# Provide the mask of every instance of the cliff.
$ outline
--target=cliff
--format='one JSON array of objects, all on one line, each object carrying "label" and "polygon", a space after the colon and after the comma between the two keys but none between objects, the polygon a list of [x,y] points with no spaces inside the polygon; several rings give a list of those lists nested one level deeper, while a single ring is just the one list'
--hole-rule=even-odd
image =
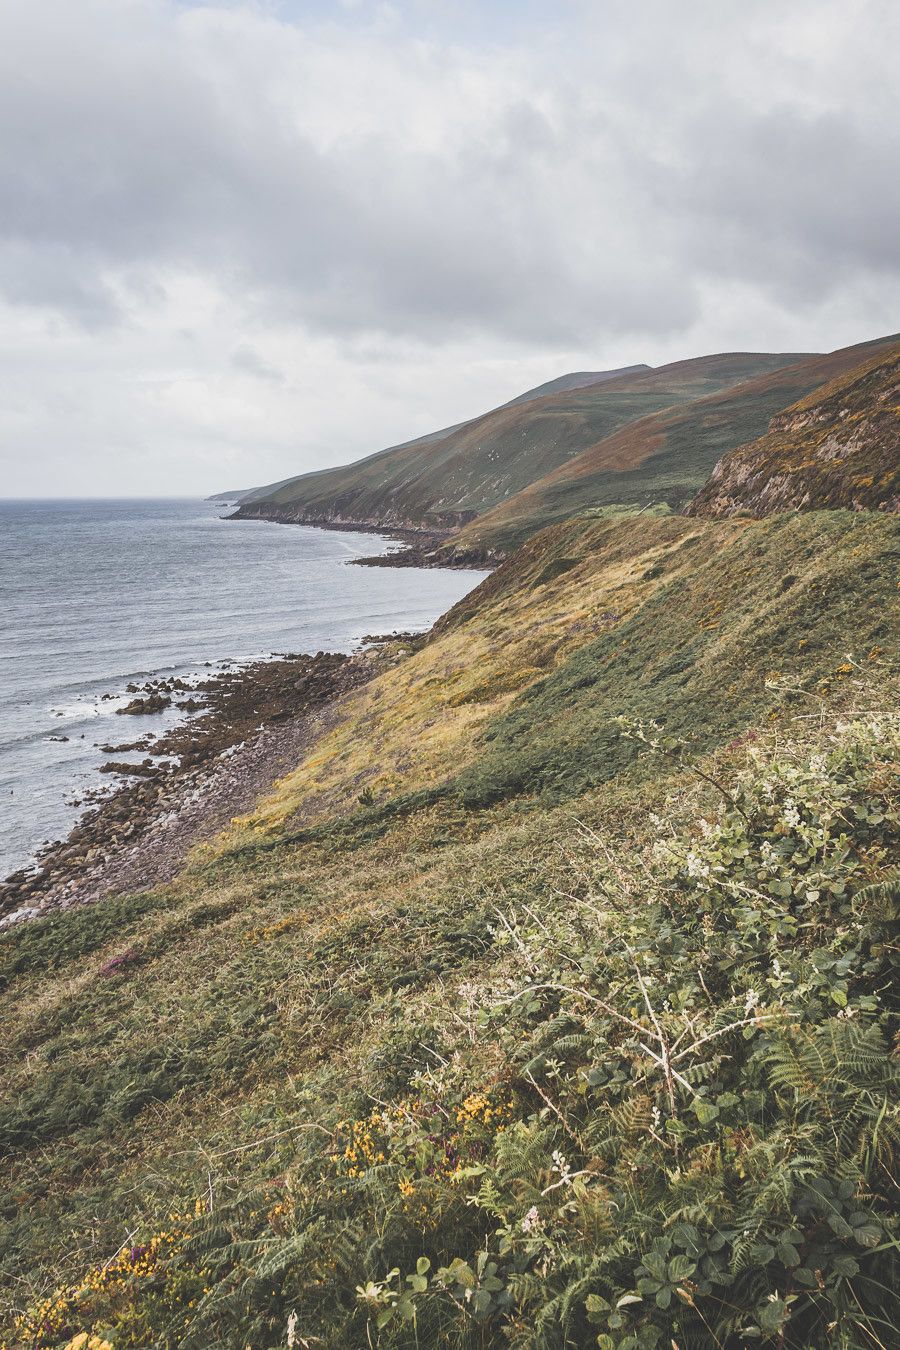
[{"label": "cliff", "polygon": [[721,517],[742,513],[759,517],[786,510],[848,507],[857,510],[897,511],[900,506],[900,343],[823,386],[771,420],[767,434],[721,458],[707,484],[688,507],[688,515]]}]

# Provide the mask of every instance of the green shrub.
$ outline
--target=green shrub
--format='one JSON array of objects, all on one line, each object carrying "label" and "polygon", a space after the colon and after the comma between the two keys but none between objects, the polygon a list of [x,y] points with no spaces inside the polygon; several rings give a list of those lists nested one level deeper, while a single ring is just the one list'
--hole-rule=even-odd
[{"label": "green shrub", "polygon": [[[102,1288],[80,1301],[78,1326],[108,1334],[114,1346],[331,1347],[602,1347],[624,1350],[676,1346],[860,1347],[897,1341],[897,1218],[892,1169],[900,1136],[894,1059],[893,937],[899,893],[897,781],[900,737],[896,720],[868,715],[808,736],[804,742],[749,741],[741,774],[696,765],[699,811],[677,806],[653,819],[653,846],[628,852],[584,831],[567,880],[547,886],[537,869],[507,906],[496,896],[488,948],[482,919],[445,925],[441,941],[492,961],[430,1006],[428,1019],[393,996],[362,1080],[347,1081],[327,1109],[310,1085],[291,1158],[271,1187],[225,1187],[145,1282],[111,1300]],[[694,769],[683,747],[652,724],[627,724],[632,750],[679,757],[683,773]]]}]

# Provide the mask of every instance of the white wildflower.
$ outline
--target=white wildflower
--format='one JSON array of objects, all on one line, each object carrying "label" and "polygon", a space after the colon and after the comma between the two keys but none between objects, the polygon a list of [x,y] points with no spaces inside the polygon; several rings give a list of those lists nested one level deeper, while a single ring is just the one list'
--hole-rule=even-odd
[{"label": "white wildflower", "polygon": [[692,878],[704,878],[709,876],[710,870],[709,864],[697,853],[693,849],[686,854],[685,865],[688,876]]},{"label": "white wildflower", "polygon": [[552,1170],[559,1174],[562,1185],[571,1185],[572,1179],[571,1166],[559,1150],[554,1150],[552,1154],[553,1164]]},{"label": "white wildflower", "polygon": [[540,1227],[541,1221],[537,1207],[533,1205],[529,1210],[521,1221],[520,1227],[522,1232],[527,1234]]},{"label": "white wildflower", "polygon": [[800,814],[793,799],[787,798],[784,804],[783,817],[784,821],[789,828],[795,828],[799,826],[800,822]]}]

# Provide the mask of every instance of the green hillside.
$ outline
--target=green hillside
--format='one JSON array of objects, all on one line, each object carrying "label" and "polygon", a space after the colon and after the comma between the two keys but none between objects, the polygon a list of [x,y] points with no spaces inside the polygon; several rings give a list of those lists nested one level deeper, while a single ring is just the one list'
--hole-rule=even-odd
[{"label": "green hillside", "polygon": [[564,519],[584,509],[619,504],[645,507],[662,502],[680,510],[700,490],[718,460],[726,453],[765,434],[773,417],[806,395],[895,345],[895,339],[886,338],[803,361],[626,425],[532,483],[494,509],[479,516],[452,541],[459,551],[486,549],[505,553],[552,520]]},{"label": "green hillside", "polygon": [[[456,527],[504,501],[550,471],[562,466],[627,424],[659,410],[694,400],[799,361],[799,354],[736,354],[706,357],[603,379],[595,372],[592,384],[542,394],[540,389],[469,422],[377,453],[350,466],[311,473],[276,486],[266,495],[260,491],[238,508],[238,517],[260,516],[285,520],[419,527]],[[557,385],[584,378],[575,375],[552,383]],[[705,465],[711,469],[716,454]]]},{"label": "green hillside", "polygon": [[0,934],[3,1189],[0,1210],[0,1284],[8,1347],[372,1350],[602,1347],[606,1350],[763,1346],[775,1350],[892,1345],[899,1338],[894,933],[898,893],[897,520],[882,513],[833,511],[723,520],[632,512],[574,517],[535,536],[383,674],[344,697],[292,773],[195,856],[173,885],[77,908]]}]

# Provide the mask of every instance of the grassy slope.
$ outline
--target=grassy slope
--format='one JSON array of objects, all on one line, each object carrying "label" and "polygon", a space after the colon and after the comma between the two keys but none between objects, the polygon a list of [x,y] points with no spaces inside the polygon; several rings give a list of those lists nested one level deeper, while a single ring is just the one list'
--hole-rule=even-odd
[{"label": "grassy slope", "polygon": [[[211,1186],[217,1206],[232,1192],[243,1196],[237,1232],[297,1242],[292,1225],[272,1209],[289,1192],[291,1208],[337,1216],[315,1241],[334,1264],[312,1282],[320,1292],[338,1280],[341,1315],[296,1292],[313,1258],[296,1245],[277,1274],[257,1279],[247,1305],[229,1256],[226,1292],[203,1257],[120,1298],[116,1344],[276,1346],[287,1311],[305,1307],[302,1332],[341,1347],[368,1343],[352,1293],[354,1282],[384,1276],[399,1250],[451,1253],[427,1235],[449,1203],[444,1192],[426,1201],[432,1220],[359,1196],[370,1254],[350,1236],[356,1181],[337,1198],[326,1181],[284,1180],[307,1154],[326,1166],[319,1133],[342,1116],[366,1116],[373,1101],[407,1100],[412,1076],[446,1060],[455,1111],[472,1085],[515,1083],[517,1116],[544,1109],[496,1034],[478,1035],[459,984],[497,987],[521,975],[520,956],[498,937],[498,908],[508,915],[524,904],[553,924],[563,921],[585,845],[571,815],[601,831],[605,848],[626,859],[657,831],[647,812],[662,812],[674,827],[696,809],[684,773],[650,769],[610,724],[622,712],[656,717],[718,757],[715,775],[730,774],[746,752],[731,742],[748,727],[806,727],[805,715],[881,678],[895,600],[896,525],[882,517],[833,512],[759,522],[594,518],[553,527],[449,614],[434,640],[345,704],[345,720],[257,812],[204,854],[176,885],[146,896],[107,901],[0,938],[5,1094],[0,1139],[11,1158],[4,1180],[2,1247],[4,1299],[15,1308],[106,1259],[130,1233],[172,1228],[166,1215]],[[468,1258],[478,1237],[456,1215],[459,1249]],[[208,1319],[193,1339],[186,1331],[201,1305]],[[196,1280],[216,1285],[208,1308]],[[430,1343],[462,1344],[449,1329]],[[515,1021],[513,1041],[532,1033]],[[246,1272],[262,1258],[245,1251]]]},{"label": "grassy slope", "polygon": [[638,373],[649,372],[652,368],[643,363],[602,372],[573,372],[551,380],[508,401],[505,406],[513,406],[538,398],[572,389],[590,386],[612,379]]},{"label": "grassy slope", "polygon": [[710,395],[684,407],[660,412],[619,428],[562,465],[558,466],[467,526],[453,541],[454,548],[512,549],[540,527],[593,506],[666,502],[677,508],[683,506],[705,482],[716,461],[729,450],[763,435],[772,417],[804,395],[849,370],[892,341],[887,338],[813,358]]},{"label": "grassy slope", "polygon": [[797,354],[737,354],[700,358],[552,394],[499,408],[441,435],[433,435],[385,450],[350,466],[308,474],[280,486],[267,497],[254,494],[253,511],[271,508],[294,515],[405,524],[447,523],[485,511],[634,419],[668,406],[694,399],[798,360]]},{"label": "grassy slope", "polygon": [[691,507],[691,514],[721,516],[743,511],[762,516],[778,510],[843,506],[858,509],[896,509],[900,498],[900,343],[895,344],[796,403],[773,420],[768,434],[737,449],[721,461]]},{"label": "grassy slope", "polygon": [[634,710],[664,715],[683,725],[707,706],[716,732],[734,731],[761,706],[763,677],[783,650],[810,679],[827,672],[831,646],[860,622],[855,644],[883,642],[890,628],[883,613],[865,604],[871,591],[889,595],[897,535],[891,522],[839,514],[770,521],[759,534],[737,521],[698,523],[674,516],[600,517],[553,526],[498,570],[442,622],[437,639],[397,667],[397,671],[352,695],[345,718],[239,827],[241,841],[282,828],[297,828],[347,810],[366,791],[380,804],[454,778],[466,801],[481,801],[547,786],[568,775],[577,791],[621,768],[621,745],[606,768],[608,735],[601,728],[613,713]]}]

